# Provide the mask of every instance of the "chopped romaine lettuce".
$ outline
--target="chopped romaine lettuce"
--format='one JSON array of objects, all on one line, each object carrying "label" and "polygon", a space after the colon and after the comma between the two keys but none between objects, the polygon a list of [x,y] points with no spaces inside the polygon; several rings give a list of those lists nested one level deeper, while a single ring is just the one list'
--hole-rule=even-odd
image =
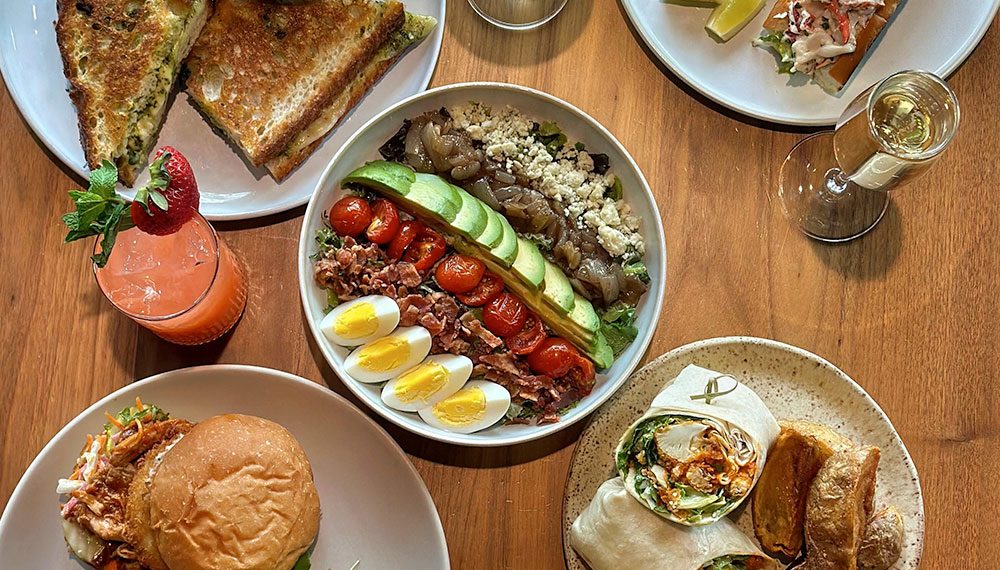
[{"label": "chopped romaine lettuce", "polygon": [[635,340],[638,334],[638,330],[634,325],[636,318],[636,312],[634,307],[629,306],[622,302],[618,302],[607,309],[602,316],[601,330],[612,350],[616,358]]},{"label": "chopped romaine lettuce", "polygon": [[776,33],[766,34],[753,41],[753,45],[757,47],[766,47],[772,49],[779,56],[778,73],[790,74],[794,72],[793,68],[795,60],[792,45],[785,39],[783,33]]}]

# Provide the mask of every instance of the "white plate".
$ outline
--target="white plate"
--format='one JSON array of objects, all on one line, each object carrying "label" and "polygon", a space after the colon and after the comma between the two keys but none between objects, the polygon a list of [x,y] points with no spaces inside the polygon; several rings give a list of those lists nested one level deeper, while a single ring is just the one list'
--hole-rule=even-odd
[{"label": "white plate", "polygon": [[[469,446],[502,446],[534,440],[568,427],[591,412],[617,390],[639,363],[656,329],[663,299],[666,273],[666,254],[663,230],[653,194],[635,162],[610,132],[585,113],[568,103],[545,93],[520,86],[497,83],[467,83],[440,87],[412,97],[388,109],[361,128],[346,144],[330,165],[317,187],[304,218],[299,250],[299,270],[300,290],[310,330],[327,361],[349,388],[363,401],[381,415],[405,429],[435,440]],[[606,153],[610,159],[611,168],[622,180],[626,201],[643,221],[642,234],[646,247],[644,261],[652,278],[651,288],[642,298],[637,309],[639,336],[615,362],[611,368],[598,374],[593,392],[563,416],[560,422],[541,426],[527,425],[499,425],[468,435],[455,434],[431,428],[416,414],[400,412],[385,406],[380,397],[380,386],[356,382],[345,374],[342,366],[348,351],[329,342],[318,328],[326,303],[325,293],[314,284],[311,256],[315,251],[314,233],[323,226],[323,214],[342,194],[338,183],[346,174],[370,160],[379,158],[377,149],[400,129],[403,120],[443,106],[466,103],[475,100],[498,108],[508,104],[539,121],[555,121],[572,141],[582,141],[590,151]]]},{"label": "white plate", "polygon": [[709,98],[736,111],[759,119],[792,125],[833,125],[850,101],[867,87],[896,72],[907,69],[926,69],[947,77],[971,54],[990,26],[1000,4],[1000,0],[952,0],[945,2],[922,0],[903,0],[882,35],[872,47],[854,77],[837,96],[831,96],[800,74],[793,78],[777,73],[775,60],[767,50],[752,47],[750,43],[758,36],[775,0],[767,0],[760,14],[732,39],[723,44],[716,43],[703,28],[711,10],[667,4],[660,0],[623,0],[623,4],[633,24],[649,47],[664,64],[688,84]]},{"label": "white plate", "polygon": [[[846,374],[827,361],[805,350],[772,340],[749,337],[726,337],[700,341],[680,347],[661,356],[634,375],[626,388],[599,410],[581,436],[572,458],[564,495],[563,516],[564,552],[568,570],[584,570],[586,566],[569,545],[568,535],[571,524],[590,502],[601,483],[616,475],[613,455],[622,434],[648,407],[654,396],[685,367],[691,363],[737,377],[760,396],[775,417],[800,419],[830,426],[856,443],[878,446],[881,450],[876,497],[876,507],[894,504],[903,515],[905,530],[904,547],[900,558],[891,570],[917,570],[922,554],[924,530],[924,510],[918,474],[908,452],[889,419],[874,400]],[[732,517],[747,535],[753,537],[751,510],[744,505]]]},{"label": "white plate", "polygon": [[79,570],[85,566],[67,553],[60,526],[59,497],[55,492],[55,483],[74,463],[87,433],[93,433],[105,423],[104,412],[116,413],[139,398],[162,407],[176,417],[196,421],[222,413],[244,413],[269,419],[286,427],[302,444],[310,460],[320,498],[322,513],[319,535],[311,556],[312,568],[346,570],[360,559],[359,568],[418,568],[424,570],[448,570],[449,560],[442,526],[433,502],[416,470],[393,440],[365,414],[325,387],[287,373],[252,366],[216,365],[171,371],[133,383],[98,401],[63,428],[41,451],[20,480],[0,520],[0,559],[4,568],[43,568],[47,570]]},{"label": "white plate", "polygon": [[[304,204],[312,194],[316,181],[330,160],[355,129],[383,109],[427,87],[438,59],[445,22],[445,0],[406,0],[408,11],[434,17],[439,22],[429,37],[406,53],[349,114],[311,157],[279,185],[263,168],[253,169],[238,150],[216,134],[183,92],[178,93],[172,103],[165,123],[154,148],[169,144],[181,151],[192,163],[201,191],[201,213],[210,220],[233,220],[253,218],[283,211]],[[77,115],[67,93],[68,86],[55,38],[56,0],[1,0],[0,5],[0,67],[9,92],[31,128],[56,157],[85,179],[88,172],[77,125]],[[145,170],[137,182],[137,187],[149,180]],[[133,196],[133,191],[119,187],[122,195]]]}]

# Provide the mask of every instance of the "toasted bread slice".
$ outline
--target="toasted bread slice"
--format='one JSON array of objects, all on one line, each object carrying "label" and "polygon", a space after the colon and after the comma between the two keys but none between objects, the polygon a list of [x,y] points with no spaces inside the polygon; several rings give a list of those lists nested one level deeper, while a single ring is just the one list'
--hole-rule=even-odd
[{"label": "toasted bread slice", "polygon": [[425,38],[437,23],[432,17],[406,13],[405,24],[361,71],[324,111],[314,123],[304,130],[293,141],[278,157],[267,162],[266,166],[279,183],[310,155],[321,144],[323,140],[411,45]]},{"label": "toasted bread slice", "polygon": [[241,148],[253,165],[261,166],[277,158],[330,108],[404,24],[405,16],[403,5],[393,0],[382,2],[327,0],[296,4],[279,4],[246,0],[218,0],[213,18],[207,23],[186,64],[189,71],[187,91],[196,104],[212,123]]},{"label": "toasted bread slice", "polygon": [[837,451],[849,448],[853,445],[849,439],[825,426],[792,420],[781,420],[781,433],[769,453],[752,501],[752,509],[754,530],[763,547],[770,552],[780,552],[788,556],[795,556],[803,546],[807,495],[813,480],[825,461]]},{"label": "toasted bread slice", "polygon": [[91,169],[97,168],[105,158],[117,165],[121,181],[130,187],[147,161],[150,147],[163,119],[167,100],[181,65],[210,12],[210,0],[61,0],[57,7],[56,35],[63,61],[65,75],[70,83],[70,95],[78,113],[81,138],[87,161]]}]

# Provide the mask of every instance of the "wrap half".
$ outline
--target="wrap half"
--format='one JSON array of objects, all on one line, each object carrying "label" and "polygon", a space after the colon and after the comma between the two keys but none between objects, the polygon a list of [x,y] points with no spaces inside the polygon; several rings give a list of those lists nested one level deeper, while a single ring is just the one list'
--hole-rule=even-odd
[{"label": "wrap half", "polygon": [[628,493],[659,515],[676,523],[687,525],[705,525],[715,522],[733,510],[747,497],[762,472],[767,452],[780,433],[780,427],[759,397],[750,389],[732,377],[690,364],[655,397],[649,410],[625,432],[615,452],[616,466]]},{"label": "wrap half", "polygon": [[588,506],[572,524],[569,542],[593,570],[777,570],[777,564],[764,553],[727,518],[709,526],[687,527],[663,521],[626,493],[622,481],[617,478],[604,482]]}]

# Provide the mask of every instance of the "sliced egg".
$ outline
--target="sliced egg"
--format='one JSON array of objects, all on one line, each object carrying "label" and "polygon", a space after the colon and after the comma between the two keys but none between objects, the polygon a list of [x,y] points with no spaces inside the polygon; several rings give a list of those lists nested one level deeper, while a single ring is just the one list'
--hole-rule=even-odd
[{"label": "sliced egg", "polygon": [[366,344],[351,352],[345,360],[344,371],[359,382],[372,383],[382,382],[395,377],[419,364],[429,354],[432,342],[430,333],[424,327],[414,326],[412,327],[402,327],[387,335]]},{"label": "sliced egg", "polygon": [[388,406],[401,411],[414,412],[427,407],[432,406],[454,394],[465,384],[471,374],[473,366],[472,362],[468,357],[449,354],[440,354],[431,356],[416,366],[404,372],[384,386],[381,395],[382,399]]},{"label": "sliced egg", "polygon": [[487,428],[499,421],[507,412],[510,406],[510,394],[503,386],[487,381],[475,380],[467,383],[462,389],[432,406],[420,410],[419,415],[429,425],[446,431],[463,434],[467,434]]},{"label": "sliced egg", "polygon": [[400,314],[398,304],[392,299],[385,296],[374,295],[359,298],[339,305],[326,315],[320,324],[320,329],[331,342],[348,347],[361,345],[386,335],[398,326]]}]

